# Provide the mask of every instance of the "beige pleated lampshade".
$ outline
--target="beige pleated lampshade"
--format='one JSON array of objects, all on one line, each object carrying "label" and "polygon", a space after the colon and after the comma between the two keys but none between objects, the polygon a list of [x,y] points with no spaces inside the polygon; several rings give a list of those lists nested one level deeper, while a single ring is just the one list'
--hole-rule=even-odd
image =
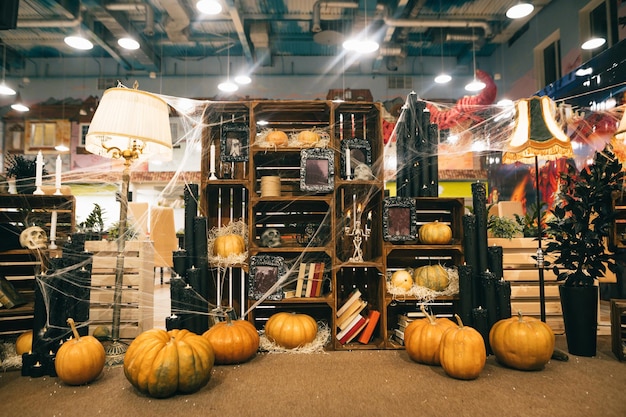
[{"label": "beige pleated lampshade", "polygon": [[115,87],[105,91],[90,124],[85,143],[86,150],[94,154],[109,158],[117,158],[122,151],[135,148],[143,149],[137,157],[146,159],[166,161],[172,159],[172,143],[169,119],[169,111],[167,103],[159,97],[150,93],[134,89],[122,87]]}]

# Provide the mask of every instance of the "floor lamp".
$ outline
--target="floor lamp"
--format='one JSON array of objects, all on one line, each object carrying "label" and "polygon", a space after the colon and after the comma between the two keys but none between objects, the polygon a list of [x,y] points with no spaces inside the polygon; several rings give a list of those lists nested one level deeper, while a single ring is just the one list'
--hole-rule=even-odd
[{"label": "floor lamp", "polygon": [[556,108],[554,101],[546,96],[519,100],[516,104],[516,116],[514,129],[511,137],[505,145],[502,162],[506,164],[518,162],[535,165],[535,176],[537,215],[537,237],[538,241],[537,258],[537,264],[539,279],[540,316],[542,322],[546,321],[544,269],[544,258],[542,246],[541,205],[539,190],[539,159],[554,160],[564,157],[573,158],[573,151],[569,137],[564,133],[555,118]]},{"label": "floor lamp", "polygon": [[121,304],[124,269],[124,252],[125,248],[130,170],[132,164],[135,160],[149,158],[153,160],[172,160],[172,142],[169,121],[169,109],[167,103],[155,95],[138,90],[136,83],[134,88],[118,87],[109,89],[105,91],[90,124],[85,143],[86,150],[94,154],[113,159],[123,159],[124,163],[121,194],[119,196],[120,207],[119,228],[119,236],[117,242],[116,270],[114,292],[111,343],[105,348],[107,365],[114,365],[122,363],[127,346],[120,341]]}]

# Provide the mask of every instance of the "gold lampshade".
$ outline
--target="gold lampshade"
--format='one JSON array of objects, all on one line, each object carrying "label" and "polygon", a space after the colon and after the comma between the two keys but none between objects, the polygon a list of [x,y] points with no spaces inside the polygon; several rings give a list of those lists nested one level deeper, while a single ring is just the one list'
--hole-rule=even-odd
[{"label": "gold lampshade", "polygon": [[120,158],[124,151],[131,150],[136,151],[132,159],[146,157],[155,160],[167,161],[172,159],[172,144],[168,106],[165,101],[153,94],[136,89],[117,87],[106,90],[97,108],[89,127],[85,142],[85,149],[94,154],[109,158]]},{"label": "gold lampshade", "polygon": [[556,108],[554,101],[547,96],[519,100],[516,105],[516,117],[514,130],[510,140],[504,150],[503,163],[521,162],[530,164],[534,162],[535,156],[551,160],[563,157],[573,157],[573,151],[569,137],[562,131],[555,118]]}]

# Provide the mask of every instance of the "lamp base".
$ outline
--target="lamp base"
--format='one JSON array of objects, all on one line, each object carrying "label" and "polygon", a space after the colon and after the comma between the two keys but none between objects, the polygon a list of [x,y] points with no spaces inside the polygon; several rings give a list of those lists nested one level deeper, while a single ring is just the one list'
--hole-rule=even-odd
[{"label": "lamp base", "polygon": [[105,346],[105,366],[114,366],[123,365],[124,357],[128,347],[126,344],[119,341],[114,341],[109,344]]}]

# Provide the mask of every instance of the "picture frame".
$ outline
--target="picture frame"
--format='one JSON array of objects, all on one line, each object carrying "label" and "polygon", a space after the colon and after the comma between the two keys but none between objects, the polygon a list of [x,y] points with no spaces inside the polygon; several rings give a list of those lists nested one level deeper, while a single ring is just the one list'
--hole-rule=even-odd
[{"label": "picture frame", "polygon": [[222,126],[222,129],[220,141],[220,161],[225,162],[243,162],[248,161],[249,137],[249,129],[248,125],[241,123],[227,123]]},{"label": "picture frame", "polygon": [[334,190],[334,155],[331,149],[313,148],[311,149],[303,149],[301,152],[300,177],[300,190],[320,193],[331,192]]},{"label": "picture frame", "polygon": [[408,197],[388,197],[383,200],[383,221],[382,225],[383,229],[383,240],[390,242],[404,242],[417,240],[418,234],[416,208],[415,199]]},{"label": "picture frame", "polygon": [[354,179],[356,166],[360,163],[364,163],[371,168],[372,164],[372,156],[371,145],[367,140],[355,138],[341,140],[340,144],[341,148],[340,157],[340,170],[342,179],[347,179],[347,174],[346,149],[350,150],[351,159],[350,170],[350,177]]},{"label": "picture frame", "polygon": [[250,263],[249,284],[248,297],[253,300],[258,300],[262,299],[269,300],[282,300],[284,297],[284,292],[281,286],[277,286],[282,277],[286,276],[286,269],[284,265],[284,258],[280,256],[260,255],[250,256]]}]

